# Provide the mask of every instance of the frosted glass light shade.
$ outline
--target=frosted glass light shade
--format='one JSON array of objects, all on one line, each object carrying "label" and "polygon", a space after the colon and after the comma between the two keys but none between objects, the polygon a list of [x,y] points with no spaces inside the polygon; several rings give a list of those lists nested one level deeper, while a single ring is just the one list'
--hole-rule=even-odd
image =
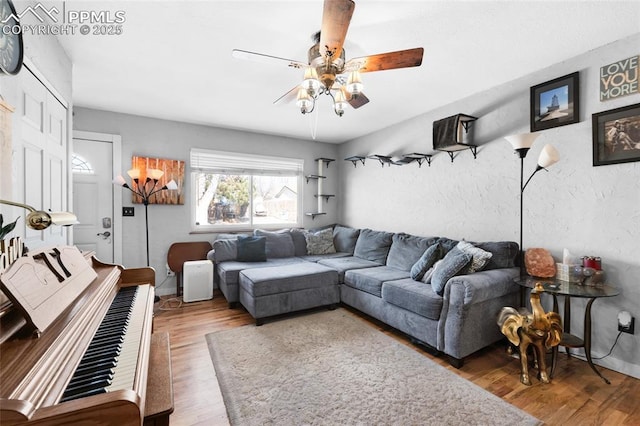
[{"label": "frosted glass light shade", "polygon": [[313,103],[306,89],[300,88],[298,91],[296,105],[300,108],[301,112],[305,113],[310,111],[313,107]]},{"label": "frosted glass light shade", "polygon": [[538,161],[538,166],[544,168],[548,168],[554,164],[559,161],[560,158],[559,153],[556,148],[551,145],[547,144],[543,148],[539,156]]},{"label": "frosted glass light shade", "polygon": [[506,136],[505,139],[512,145],[513,149],[517,151],[523,149],[529,149],[540,134],[538,133],[524,133],[526,134],[521,134]]},{"label": "frosted glass light shade", "polygon": [[117,177],[112,180],[113,184],[119,186],[125,186],[126,184],[126,182],[122,175],[118,175]]},{"label": "frosted glass light shade", "polygon": [[140,175],[140,170],[136,169],[130,169],[132,170],[128,170],[127,173],[130,177],[132,179],[139,179]]},{"label": "frosted glass light shade", "polygon": [[166,184],[166,189],[170,190],[174,190],[178,189],[178,186],[176,182],[173,179]]},{"label": "frosted glass light shade", "polygon": [[164,173],[162,170],[156,169],[148,169],[146,170],[147,174],[147,177],[152,179],[154,180],[158,180],[162,177]]},{"label": "frosted glass light shade", "polygon": [[318,79],[318,75],[316,69],[312,67],[308,67],[305,69],[302,87],[308,91],[314,92],[318,90],[321,84]]},{"label": "frosted glass light shade", "polygon": [[349,74],[346,87],[347,91],[353,95],[357,95],[361,93],[363,89],[363,86],[361,78],[360,72],[356,70],[357,71],[353,71]]}]

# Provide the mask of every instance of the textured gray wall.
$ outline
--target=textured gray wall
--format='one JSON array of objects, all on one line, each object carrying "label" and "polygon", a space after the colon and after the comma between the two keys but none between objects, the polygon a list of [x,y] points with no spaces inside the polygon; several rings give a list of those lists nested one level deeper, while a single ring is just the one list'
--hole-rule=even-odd
[{"label": "textured gray wall", "polygon": [[[317,174],[316,157],[337,158],[337,145],[298,140],[260,134],[189,124],[84,108],[74,108],[74,129],[101,133],[116,134],[122,136],[122,172],[124,176],[131,165],[131,157],[135,155],[182,160],[186,162],[185,185],[185,204],[180,206],[170,205],[149,205],[150,263],[156,270],[157,283],[163,282],[166,272],[165,268],[167,252],[172,243],[186,241],[212,241],[212,234],[191,234],[190,202],[192,198],[190,181],[189,152],[191,147],[304,159],[304,174]],[[123,206],[135,206],[135,217],[123,217],[123,262],[126,267],[142,266],[146,264],[144,216],[144,205],[131,203],[131,193],[122,190]],[[322,226],[336,221],[338,209],[337,197],[324,204],[327,215],[318,217],[314,220],[304,217],[304,227]],[[303,180],[304,212],[316,211],[316,182]],[[337,169],[334,161],[326,171],[325,193],[336,194],[338,184]],[[175,289],[173,278],[163,285],[159,293],[166,294]]]},{"label": "textured gray wall", "polygon": [[[351,226],[473,240],[519,240],[519,160],[503,136],[529,132],[529,87],[580,70],[580,123],[545,130],[534,144],[525,161],[525,179],[535,168],[538,155],[545,144],[553,144],[559,151],[562,159],[547,172],[538,173],[526,189],[524,201],[524,248],[543,247],[549,249],[557,260],[561,260],[563,247],[575,254],[601,256],[610,283],[621,290],[620,296],[593,302],[593,356],[607,354],[617,334],[617,312],[627,310],[640,319],[640,259],[638,255],[640,236],[640,162],[592,167],[591,114],[640,102],[640,93],[607,102],[599,102],[599,70],[601,66],[639,54],[640,34],[633,36],[563,62],[372,134],[340,145],[339,157],[374,154],[401,156],[406,153],[432,151],[432,122],[459,112],[480,117],[475,126],[475,140],[480,146],[476,160],[469,151],[458,153],[453,164],[446,153],[436,154],[431,167],[414,164],[381,168],[376,160],[367,160],[366,165],[355,168],[348,162],[342,161],[339,193],[342,201],[340,221]],[[598,362],[614,369],[640,378],[640,332],[633,335],[622,335],[612,356]],[[582,335],[585,300],[573,299],[572,304],[572,329],[578,336]]]}]

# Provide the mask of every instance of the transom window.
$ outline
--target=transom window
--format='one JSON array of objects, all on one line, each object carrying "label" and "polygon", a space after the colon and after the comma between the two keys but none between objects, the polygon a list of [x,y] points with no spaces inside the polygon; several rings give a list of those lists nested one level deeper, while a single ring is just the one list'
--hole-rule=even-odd
[{"label": "transom window", "polygon": [[273,157],[198,149],[191,149],[191,174],[193,185],[193,230],[204,230],[268,228],[302,226],[302,191],[303,159]]},{"label": "transom window", "polygon": [[94,170],[90,163],[82,157],[74,153],[72,156],[72,172],[75,173],[93,174]]}]

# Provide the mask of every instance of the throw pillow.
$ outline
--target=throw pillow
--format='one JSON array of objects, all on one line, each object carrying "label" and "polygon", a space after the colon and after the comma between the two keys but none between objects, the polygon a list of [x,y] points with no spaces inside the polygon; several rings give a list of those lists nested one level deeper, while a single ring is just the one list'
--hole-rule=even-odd
[{"label": "throw pillow", "polygon": [[428,248],[437,242],[437,237],[421,237],[403,233],[395,233],[392,238],[392,244],[390,248],[386,262],[386,266],[391,267],[405,271],[410,271],[415,263],[416,263]]},{"label": "throw pillow", "polygon": [[305,237],[307,244],[307,253],[310,255],[316,255],[336,253],[336,250],[333,241],[333,229],[326,229],[316,232],[311,232],[309,231],[305,233]]},{"label": "throw pillow", "polygon": [[232,260],[237,260],[237,234],[232,241],[232,239],[218,239],[214,241],[213,246],[213,256],[216,262],[220,262]]},{"label": "throw pillow", "polygon": [[274,232],[257,229],[253,232],[255,236],[259,236],[266,237],[266,254],[267,258],[272,258],[295,257],[295,246],[291,235],[288,229]]},{"label": "throw pillow", "polygon": [[238,236],[237,241],[237,261],[254,262],[264,262],[267,260],[266,253],[266,237],[246,236]]},{"label": "throw pillow", "polygon": [[431,284],[434,292],[441,296],[443,295],[445,286],[448,280],[454,276],[459,274],[472,260],[472,256],[455,247],[449,251],[438,266],[434,270],[431,279]]},{"label": "throw pillow", "polygon": [[483,270],[490,260],[493,254],[481,249],[466,241],[460,241],[456,247],[460,250],[471,255],[472,259],[471,263],[466,267],[464,273],[469,274],[474,273],[478,271]]},{"label": "throw pillow", "polygon": [[346,253],[353,254],[355,247],[360,231],[359,229],[356,229],[339,225],[336,225],[333,230],[333,235],[334,245],[337,252],[342,252]]},{"label": "throw pillow", "polygon": [[293,228],[290,232],[294,246],[295,252],[295,256],[303,256],[307,255],[307,251],[305,234],[305,230],[301,229]]},{"label": "throw pillow", "polygon": [[411,277],[413,280],[420,281],[422,280],[425,274],[442,256],[442,248],[440,244],[436,243],[425,250],[425,251],[420,258],[411,268]]},{"label": "throw pillow", "polygon": [[376,231],[369,229],[362,229],[357,240],[354,251],[354,256],[357,257],[379,263],[381,265],[385,264],[392,242],[392,233],[381,231]]}]

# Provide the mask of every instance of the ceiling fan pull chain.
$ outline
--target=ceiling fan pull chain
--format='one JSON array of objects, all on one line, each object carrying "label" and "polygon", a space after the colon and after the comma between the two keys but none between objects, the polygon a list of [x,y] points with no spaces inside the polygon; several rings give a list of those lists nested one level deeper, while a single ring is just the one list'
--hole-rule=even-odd
[{"label": "ceiling fan pull chain", "polygon": [[314,112],[316,113],[311,113],[307,114],[308,120],[311,136],[313,140],[316,140],[318,121],[319,112]]}]

